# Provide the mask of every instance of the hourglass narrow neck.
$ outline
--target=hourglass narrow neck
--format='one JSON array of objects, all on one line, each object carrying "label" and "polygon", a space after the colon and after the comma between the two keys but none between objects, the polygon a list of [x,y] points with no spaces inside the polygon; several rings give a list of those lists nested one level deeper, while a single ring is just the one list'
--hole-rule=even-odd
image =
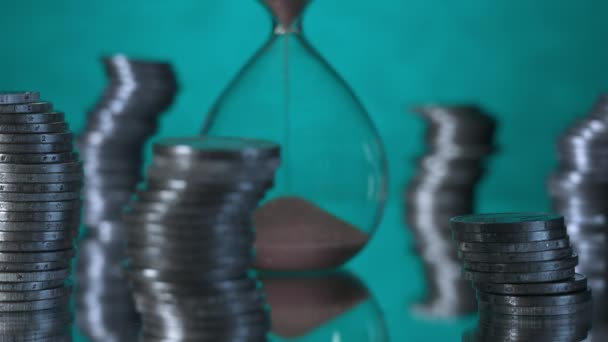
[{"label": "hourglass narrow neck", "polygon": [[293,21],[290,25],[286,25],[277,20],[274,20],[273,25],[273,34],[277,35],[296,34],[300,34],[302,31],[302,23],[301,19],[298,18]]}]

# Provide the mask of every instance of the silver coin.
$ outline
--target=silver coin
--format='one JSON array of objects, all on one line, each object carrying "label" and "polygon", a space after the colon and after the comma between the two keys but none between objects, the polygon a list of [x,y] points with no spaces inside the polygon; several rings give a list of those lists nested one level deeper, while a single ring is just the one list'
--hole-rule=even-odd
[{"label": "silver coin", "polygon": [[0,163],[17,164],[32,164],[55,163],[59,163],[78,162],[78,153],[70,152],[62,152],[60,153],[20,154],[0,153]]},{"label": "silver coin", "polygon": [[44,123],[59,122],[65,120],[65,116],[63,112],[50,112],[46,113],[41,113],[21,114],[17,115],[13,114],[0,114],[0,124],[23,124]]},{"label": "silver coin", "polygon": [[58,270],[47,271],[37,272],[0,272],[0,282],[38,282],[51,281],[61,279],[66,279],[70,275],[71,269],[60,269]]},{"label": "silver coin", "polygon": [[543,272],[525,273],[492,273],[486,272],[464,271],[464,279],[469,281],[487,283],[511,283],[515,284],[522,283],[536,283],[553,282],[572,278],[575,274],[574,267],[567,269]]},{"label": "silver coin", "polygon": [[0,231],[12,231],[16,232],[23,231],[62,231],[66,230],[71,231],[77,229],[80,224],[80,221],[77,217],[72,220],[68,221],[42,222],[18,222],[0,221]]},{"label": "silver coin", "polygon": [[66,296],[42,300],[23,302],[0,302],[0,312],[14,312],[35,311],[56,308],[64,306],[69,304],[70,297],[66,295]]},{"label": "silver coin", "polygon": [[18,114],[33,113],[50,112],[53,108],[52,104],[48,102],[32,102],[34,103],[20,104],[6,104],[0,105],[0,113],[13,113]]},{"label": "silver coin", "polygon": [[82,172],[82,162],[78,161],[72,161],[72,162],[52,164],[42,164],[38,165],[32,164],[16,164],[0,163],[0,172],[5,173],[37,173],[69,173]]},{"label": "silver coin", "polygon": [[567,231],[565,226],[561,229],[547,230],[530,232],[514,233],[465,233],[457,231],[453,231],[453,236],[455,241],[470,242],[497,243],[505,243],[528,242],[552,240],[562,238],[567,236]]},{"label": "silver coin", "polygon": [[186,138],[168,138],[162,139],[156,142],[153,147],[154,154],[160,156],[168,156],[177,158],[184,157],[197,159],[201,158],[238,160],[251,159],[275,158],[279,156],[280,152],[280,146],[271,142],[259,140],[236,138],[208,137],[188,137]]},{"label": "silver coin", "polygon": [[8,133],[20,134],[47,133],[66,133],[69,129],[69,125],[65,122],[55,122],[51,123],[44,123],[22,124],[6,124],[0,125],[0,132],[5,134]]},{"label": "silver coin", "polygon": [[550,296],[512,296],[492,294],[482,292],[478,292],[477,296],[479,301],[485,302],[490,304],[512,306],[547,306],[566,305],[587,302],[591,299],[591,290],[588,289],[584,291],[575,293]]},{"label": "silver coin", "polygon": [[20,183],[22,184],[14,183],[0,183],[0,193],[9,193],[13,192],[24,193],[43,193],[66,192],[77,192],[81,190],[83,186],[82,182],[67,182],[65,183]]},{"label": "silver coin", "polygon": [[546,251],[564,248],[568,247],[570,244],[569,238],[564,238],[560,239],[530,242],[510,243],[486,243],[464,242],[457,242],[457,249],[463,252],[475,252],[498,253],[522,253]]},{"label": "silver coin", "polygon": [[67,192],[45,193],[16,193],[0,193],[0,201],[29,202],[35,202],[50,201],[55,202],[59,201],[76,200],[80,199],[81,195],[80,192]]},{"label": "silver coin", "polygon": [[489,293],[512,295],[550,295],[572,293],[583,291],[586,289],[588,284],[587,279],[583,274],[576,274],[573,278],[556,282],[527,284],[505,284],[483,283],[474,283],[474,286],[477,290]]},{"label": "silver coin", "polygon": [[82,182],[84,175],[82,172],[60,173],[14,173],[0,172],[0,183],[61,183],[78,182]]},{"label": "silver coin", "polygon": [[45,262],[23,263],[10,263],[4,262],[0,263],[0,272],[34,272],[52,270],[63,269],[71,267],[71,259],[67,259],[63,261],[49,261]]},{"label": "silver coin", "polygon": [[588,310],[591,308],[591,301],[586,301],[588,302],[567,305],[547,306],[507,306],[490,304],[483,302],[478,303],[480,311],[488,311],[496,313],[514,315],[537,316],[569,315]]},{"label": "silver coin", "polygon": [[51,252],[31,253],[7,252],[0,252],[0,262],[5,263],[28,263],[51,262],[63,262],[72,259],[76,252],[72,249],[67,249],[65,250],[55,251]]},{"label": "silver coin", "polygon": [[[5,252],[40,252],[55,251],[67,249],[73,247],[72,243],[72,239],[63,240],[40,242],[9,242],[7,241],[0,243],[0,251]],[[1,278],[0,276],[0,282],[2,282]]]},{"label": "silver coin", "polygon": [[493,253],[473,253],[457,252],[459,258],[471,262],[496,263],[510,263],[533,262],[548,261],[561,259],[572,255],[572,247],[557,249],[539,252],[517,253],[505,253],[501,252]]},{"label": "silver coin", "polygon": [[[0,242],[38,242],[53,241],[71,239],[74,237],[74,233],[69,231],[65,232],[58,231],[52,232],[27,232],[23,231],[19,232],[0,232]],[[0,265],[0,269],[3,267]]]},{"label": "silver coin", "polygon": [[36,133],[38,134],[25,134],[3,133],[0,132],[0,143],[5,144],[48,144],[67,143],[71,143],[73,139],[73,134],[69,132],[65,132],[44,134]]},{"label": "silver coin", "polygon": [[47,202],[0,202],[0,212],[36,212],[59,211],[68,211],[72,210],[79,211],[82,205],[82,201],[78,200],[68,200],[70,201]]},{"label": "silver coin", "polygon": [[0,104],[4,105],[5,104],[21,104],[39,101],[40,99],[40,92],[20,91],[18,92],[0,92]]},{"label": "silver coin", "polygon": [[70,294],[71,289],[70,285],[65,287],[61,287],[50,289],[35,291],[11,292],[0,292],[0,302],[24,302],[31,301],[44,300],[67,296]]},{"label": "silver coin", "polygon": [[0,143],[0,153],[50,153],[69,152],[73,150],[72,143],[62,143],[40,144],[4,144]]},{"label": "silver coin", "polygon": [[489,272],[505,272],[509,273],[514,272],[524,273],[531,272],[541,272],[550,271],[574,267],[578,264],[578,255],[575,254],[566,258],[556,260],[535,262],[507,263],[480,263],[464,261],[464,269],[472,271]]},{"label": "silver coin", "polygon": [[63,279],[58,279],[46,281],[24,282],[0,282],[0,291],[34,291],[53,288],[64,285],[66,279],[62,278]]},{"label": "silver coin", "polygon": [[470,215],[455,217],[450,220],[450,225],[453,230],[476,233],[513,233],[544,230],[557,229],[563,228],[565,224],[563,216],[553,214],[541,213],[499,213],[495,214],[486,214]]}]

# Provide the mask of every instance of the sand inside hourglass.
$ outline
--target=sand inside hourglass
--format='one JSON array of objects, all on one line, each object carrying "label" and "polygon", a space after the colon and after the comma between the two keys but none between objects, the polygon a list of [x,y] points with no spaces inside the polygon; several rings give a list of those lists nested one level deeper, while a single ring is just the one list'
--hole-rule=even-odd
[{"label": "sand inside hourglass", "polygon": [[256,265],[259,269],[284,271],[293,270],[312,270],[329,269],[339,267],[360,251],[369,240],[369,236],[349,223],[342,220],[304,199],[297,197],[281,197],[268,202],[257,210],[254,215],[254,224],[257,236],[255,245],[256,251]]},{"label": "sand inside hourglass", "polygon": [[282,27],[290,27],[293,22],[299,17],[304,9],[308,4],[311,0],[262,0],[263,2],[278,20]]}]

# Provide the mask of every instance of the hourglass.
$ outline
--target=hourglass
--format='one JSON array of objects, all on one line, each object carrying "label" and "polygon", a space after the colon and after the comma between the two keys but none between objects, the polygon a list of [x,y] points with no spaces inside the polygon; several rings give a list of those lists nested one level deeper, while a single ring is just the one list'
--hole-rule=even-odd
[{"label": "hourglass", "polygon": [[256,248],[258,269],[283,271],[329,269],[339,267],[359,252],[367,243],[379,223],[386,195],[387,175],[384,151],[376,130],[363,106],[348,85],[303,36],[301,14],[310,2],[306,0],[260,0],[272,14],[274,22],[272,33],[268,40],[232,81],[211,110],[203,126],[202,134],[216,136],[235,136],[271,140],[281,144],[282,162],[273,191],[254,215],[254,223],[257,234]]}]

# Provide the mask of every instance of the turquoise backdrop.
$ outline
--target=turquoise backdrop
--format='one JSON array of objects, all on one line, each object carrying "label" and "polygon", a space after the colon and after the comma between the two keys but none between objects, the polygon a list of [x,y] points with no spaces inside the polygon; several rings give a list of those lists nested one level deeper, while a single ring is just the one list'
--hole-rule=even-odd
[{"label": "turquoise backdrop", "polygon": [[[422,124],[405,109],[420,102],[479,102],[493,112],[500,121],[499,142],[502,151],[490,164],[491,172],[480,188],[479,208],[483,211],[546,210],[545,177],[554,165],[554,139],[566,125],[589,108],[597,94],[605,89],[608,82],[608,25],[606,21],[608,0],[459,0],[319,0],[312,5],[305,21],[305,29],[310,39],[352,86],[368,109],[384,140],[390,161],[391,185],[390,202],[381,228],[368,248],[350,265],[371,288],[385,314],[392,341],[457,341],[466,322],[430,322],[413,318],[407,312],[407,302],[420,295],[424,286],[417,260],[408,254],[409,236],[401,222],[401,191],[412,172],[412,159],[421,152]],[[81,130],[86,112],[105,85],[99,55],[120,52],[133,56],[171,60],[177,68],[183,89],[176,104],[163,119],[160,136],[196,134],[207,110],[229,80],[269,34],[270,26],[266,13],[254,0],[106,0],[102,1],[66,0],[0,0],[0,88],[37,90],[67,113],[73,129]]]}]

